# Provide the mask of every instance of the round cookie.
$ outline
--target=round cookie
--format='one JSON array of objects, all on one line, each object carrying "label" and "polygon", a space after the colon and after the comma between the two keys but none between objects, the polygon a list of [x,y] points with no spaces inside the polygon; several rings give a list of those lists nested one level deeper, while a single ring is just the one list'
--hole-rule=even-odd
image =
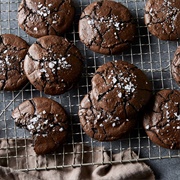
[{"label": "round cookie", "polygon": [[12,91],[21,89],[28,81],[25,74],[24,73],[23,67],[24,59],[28,50],[29,46],[28,45],[24,40],[19,37],[12,34],[2,34],[4,35],[0,35],[0,90]]},{"label": "round cookie", "polygon": [[78,115],[79,115],[81,125],[86,134],[95,139],[101,141],[110,141],[115,140],[121,138],[131,130],[134,126],[136,122],[138,114],[147,103],[151,97],[152,91],[151,85],[149,81],[143,72],[135,66],[127,62],[121,61],[113,61],[105,64],[98,68],[94,75],[92,79],[92,91],[87,94],[81,102]]},{"label": "round cookie", "polygon": [[113,1],[108,0],[106,1],[102,1],[94,2],[86,7],[81,15],[79,23],[79,36],[81,41],[88,47],[93,51],[104,54],[119,54],[123,51],[128,48],[130,43],[133,41],[135,34],[136,30],[136,26],[133,21],[132,17],[128,9],[120,3]]},{"label": "round cookie", "polygon": [[170,41],[176,40],[180,38],[180,5],[179,0],[148,0],[145,9],[145,24],[147,25],[148,29],[153,35],[162,40],[172,40]]},{"label": "round cookie", "polygon": [[173,58],[171,68],[172,72],[172,75],[176,82],[180,85],[180,46],[179,46],[176,51],[174,56],[174,60]]},{"label": "round cookie", "polygon": [[92,79],[92,93],[94,97],[98,103],[100,107],[106,111],[112,112],[116,110],[119,114],[119,117],[125,119],[131,118],[141,110],[147,103],[152,95],[152,89],[151,84],[146,76],[142,71],[132,64],[124,61],[115,61],[109,62],[99,67],[95,73]]},{"label": "round cookie", "polygon": [[44,91],[44,93],[52,95],[58,95],[64,93],[70,89],[76,84],[80,77],[82,72],[83,64],[82,57],[78,49],[72,43],[68,42],[65,38],[57,36],[49,35],[38,39],[35,43],[30,46],[28,53],[25,58],[24,65],[24,70],[28,79],[34,87],[40,91]]},{"label": "round cookie", "polygon": [[180,116],[179,112],[180,104],[180,92],[176,90],[162,90],[158,92],[154,98],[154,100],[150,106],[146,110],[145,117],[144,115],[143,125],[147,134],[152,141],[162,147],[170,149],[180,149]]},{"label": "round cookie", "polygon": [[57,149],[66,139],[68,131],[68,123],[67,116],[65,111],[60,104],[50,99],[42,97],[37,97],[26,101],[21,104],[12,112],[12,116],[15,120],[15,122],[17,126],[25,128],[31,132],[29,133],[33,135],[34,143],[34,149],[37,154],[44,154],[49,153]]},{"label": "round cookie", "polygon": [[48,35],[59,35],[64,33],[69,29],[72,24],[74,17],[75,13],[75,9],[72,4],[71,0],[46,0],[48,1],[40,0],[22,0],[18,10],[18,22],[20,27],[28,34],[33,37],[37,38]]},{"label": "round cookie", "polygon": [[93,138],[99,141],[111,141],[119,139],[123,137],[135,126],[137,118],[136,115],[131,119],[121,118],[120,119],[118,110],[114,109],[115,110],[111,112],[103,109],[99,107],[98,103],[95,99],[92,94],[92,92],[89,92],[84,98],[81,102],[80,108],[78,113],[82,127],[86,134],[92,138]]}]

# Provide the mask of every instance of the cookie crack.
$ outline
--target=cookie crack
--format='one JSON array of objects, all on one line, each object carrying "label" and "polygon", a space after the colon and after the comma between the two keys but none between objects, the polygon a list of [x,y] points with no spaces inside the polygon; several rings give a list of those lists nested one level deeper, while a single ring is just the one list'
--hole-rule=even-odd
[{"label": "cookie crack", "polygon": [[40,47],[46,51],[48,50],[37,40],[35,43],[36,44],[40,46]]},{"label": "cookie crack", "polygon": [[[98,95],[98,99],[97,100],[98,102],[101,101],[104,96],[113,90],[114,90],[114,86],[110,88],[105,92],[103,93]],[[114,85],[115,85],[115,84],[114,83]]]},{"label": "cookie crack", "polygon": [[4,79],[0,79],[0,80],[2,84],[1,88],[0,89],[1,90],[3,90],[6,84],[7,76],[5,73],[5,81]]},{"label": "cookie crack", "polygon": [[4,43],[3,37],[4,36],[0,35],[0,45],[2,43],[6,48],[6,45]]},{"label": "cookie crack", "polygon": [[[104,126],[101,127],[103,131],[105,136],[104,139],[105,139],[109,138],[107,137],[106,128],[105,130]],[[99,133],[98,132],[98,134],[99,134]]]},{"label": "cookie crack", "polygon": [[[141,108],[139,109],[138,109],[132,104],[128,101],[128,105],[129,105],[137,112],[139,112]],[[127,118],[128,118],[128,117],[127,116]]]},{"label": "cookie crack", "polygon": [[27,52],[27,56],[34,61],[39,62],[41,61],[32,57],[34,56],[31,56],[29,52]]},{"label": "cookie crack", "polygon": [[98,75],[100,75],[106,85],[108,85],[104,76],[102,72],[97,72],[96,71],[95,76]]},{"label": "cookie crack", "polygon": [[[110,111],[112,112],[110,113],[114,115],[117,110],[117,108],[120,107],[118,106],[122,104],[119,102],[117,102],[113,110],[114,111]],[[128,117],[126,111],[125,105],[124,103],[123,107],[125,114],[127,120]],[[120,123],[119,125],[120,125],[125,121],[121,122]]]},{"label": "cookie crack", "polygon": [[54,9],[54,12],[60,12],[59,11],[61,7],[65,2],[65,0],[62,0],[62,1],[59,5],[57,9],[57,11]]},{"label": "cookie crack", "polygon": [[36,105],[34,101],[32,100],[34,99],[29,99],[30,104],[31,104],[34,109],[34,110],[36,114],[36,109],[37,111],[36,106]]}]

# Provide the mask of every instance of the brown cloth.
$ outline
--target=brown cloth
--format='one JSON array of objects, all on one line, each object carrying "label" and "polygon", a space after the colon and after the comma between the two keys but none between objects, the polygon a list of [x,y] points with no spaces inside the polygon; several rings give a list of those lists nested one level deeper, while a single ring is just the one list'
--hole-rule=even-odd
[{"label": "brown cloth", "polygon": [[[34,152],[31,140],[24,140],[20,139],[16,140],[10,139],[8,140],[0,140],[0,180],[41,180],[107,180],[134,180],[138,179],[154,180],[155,178],[153,173],[151,169],[145,163],[136,161],[134,160],[138,160],[138,156],[134,152],[129,149],[114,155],[109,156],[107,152],[103,148],[99,147],[89,147],[79,144],[73,146],[69,145],[63,149],[63,153],[59,152],[56,156],[52,154],[44,156],[37,156]],[[100,165],[87,165],[88,163],[91,164],[93,162]],[[59,168],[64,165],[70,165],[70,167]],[[26,172],[22,172],[16,169],[28,170]],[[110,164],[111,161],[117,161],[117,163]],[[86,166],[81,166],[81,164],[86,164]]]}]

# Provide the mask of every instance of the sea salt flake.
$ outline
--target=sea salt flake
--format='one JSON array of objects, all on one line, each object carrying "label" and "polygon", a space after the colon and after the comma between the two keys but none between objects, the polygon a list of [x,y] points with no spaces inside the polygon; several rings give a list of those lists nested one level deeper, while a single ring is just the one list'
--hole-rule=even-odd
[{"label": "sea salt flake", "polygon": [[9,60],[9,56],[8,55],[5,57],[5,61],[8,62]]},{"label": "sea salt flake", "polygon": [[115,27],[118,27],[120,23],[116,22],[114,24]]},{"label": "sea salt flake", "polygon": [[7,53],[7,51],[6,49],[3,53],[5,53],[3,54]]},{"label": "sea salt flake", "polygon": [[97,118],[98,120],[101,116],[99,113],[97,116]]},{"label": "sea salt flake", "polygon": [[64,130],[62,126],[59,130],[61,132]]},{"label": "sea salt flake", "polygon": [[89,19],[87,23],[90,25],[93,25],[94,24],[94,20],[92,18],[90,21]]},{"label": "sea salt flake", "polygon": [[50,63],[48,64],[50,68],[52,68],[56,65],[52,62],[48,62]]},{"label": "sea salt flake", "polygon": [[56,21],[52,21],[52,24],[56,24],[58,22]]},{"label": "sea salt flake", "polygon": [[115,120],[120,120],[120,118],[118,117],[116,117]]},{"label": "sea salt flake", "polygon": [[117,81],[118,80],[114,77],[113,76],[112,82],[115,84]]},{"label": "sea salt flake", "polygon": [[64,57],[62,57],[62,61],[65,61],[67,59]]},{"label": "sea salt flake", "polygon": [[47,134],[42,134],[43,137],[47,137]]},{"label": "sea salt flake", "polygon": [[42,68],[43,69],[38,70],[43,73],[44,72],[46,72],[46,69]]},{"label": "sea salt flake", "polygon": [[29,121],[33,124],[34,124],[38,121],[38,117],[35,117],[33,118]]},{"label": "sea salt flake", "polygon": [[44,109],[42,113],[45,114],[46,114],[46,111]]},{"label": "sea salt flake", "polygon": [[48,120],[47,119],[44,123],[44,124],[48,124]]},{"label": "sea salt flake", "polygon": [[41,125],[42,124],[38,124],[38,126],[36,128],[37,131],[40,131]]},{"label": "sea salt flake", "polygon": [[38,30],[37,27],[34,27],[34,31],[37,31]]},{"label": "sea salt flake", "polygon": [[46,73],[45,76],[46,78],[50,77],[50,75]]},{"label": "sea salt flake", "polygon": [[112,123],[112,127],[115,127],[116,125],[116,123]]},{"label": "sea salt flake", "polygon": [[34,125],[33,124],[29,124],[28,126],[27,124],[27,129],[30,130],[34,129]]},{"label": "sea salt flake", "polygon": [[177,114],[177,112],[173,114],[176,116],[176,120],[178,120],[179,122],[180,118],[180,115]]},{"label": "sea salt flake", "polygon": [[103,127],[103,124],[102,123],[98,126]]},{"label": "sea salt flake", "polygon": [[42,3],[41,5],[39,1],[38,8],[40,8],[44,5]]},{"label": "sea salt flake", "polygon": [[119,99],[120,98],[122,98],[122,93],[120,91],[118,94]]},{"label": "sea salt flake", "polygon": [[146,125],[145,129],[149,129],[151,127],[148,125]]}]

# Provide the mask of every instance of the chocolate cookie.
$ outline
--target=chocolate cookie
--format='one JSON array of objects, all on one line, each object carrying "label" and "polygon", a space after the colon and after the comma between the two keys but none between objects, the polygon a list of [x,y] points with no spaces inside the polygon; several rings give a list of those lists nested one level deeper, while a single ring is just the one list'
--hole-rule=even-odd
[{"label": "chocolate cookie", "polygon": [[154,102],[153,100],[151,105],[146,109],[146,111],[143,122],[144,127],[147,134],[152,141],[162,147],[172,149],[180,149],[180,97],[180,92],[176,90],[162,90],[158,92],[154,98]]},{"label": "chocolate cookie", "polygon": [[172,75],[176,82],[180,85],[180,46],[179,46],[176,51],[174,57],[174,58],[172,62],[172,68],[171,66],[172,71]]},{"label": "chocolate cookie", "polygon": [[179,0],[148,0],[145,9],[145,24],[147,25],[148,29],[153,35],[162,40],[172,40],[170,41],[176,40],[180,38],[180,4]]},{"label": "chocolate cookie", "polygon": [[23,67],[24,59],[29,47],[27,43],[22,39],[19,37],[12,34],[2,34],[4,35],[0,35],[0,90],[12,91],[21,89],[27,82],[28,81],[25,74],[24,73]]},{"label": "chocolate cookie", "polygon": [[149,100],[151,96],[152,90],[150,82],[142,71],[132,64],[122,61],[113,61],[105,64],[98,68],[94,75],[92,79],[92,90],[89,94],[85,96],[81,103],[79,111],[79,115],[80,121],[85,132],[91,137],[96,139],[100,141],[110,141],[115,140],[121,138],[131,130],[134,126],[136,122],[137,116],[140,111],[146,105]]},{"label": "chocolate cookie", "polygon": [[152,94],[152,89],[151,84],[146,76],[142,71],[132,64],[124,61],[115,61],[109,62],[105,64],[98,68],[94,75],[92,79],[92,93],[95,99],[97,100],[100,107],[109,112],[118,111],[119,117],[124,119],[131,118],[145,106],[149,100]]},{"label": "chocolate cookie", "polygon": [[123,137],[135,126],[137,118],[136,115],[132,118],[131,119],[121,118],[119,112],[115,107],[114,111],[107,111],[100,107],[95,99],[92,94],[92,92],[91,92],[85,96],[81,103],[79,113],[80,122],[85,133],[92,138],[93,138],[99,141],[111,141],[119,139]]},{"label": "chocolate cookie", "polygon": [[70,89],[76,84],[79,79],[81,75],[83,66],[82,57],[78,49],[71,43],[62,37],[50,35],[38,39],[29,49],[27,56],[25,57],[24,68],[27,77],[33,86],[40,91],[44,91],[44,93],[52,95],[58,95],[64,93]]},{"label": "chocolate cookie", "polygon": [[72,4],[71,0],[50,0],[46,1],[42,0],[22,0],[18,10],[18,22],[20,27],[28,34],[33,37],[38,38],[47,35],[58,35],[66,32],[72,24],[74,18],[75,10],[75,9]]},{"label": "chocolate cookie", "polygon": [[33,135],[34,143],[34,149],[37,154],[44,154],[49,153],[53,151],[59,147],[66,139],[68,130],[68,122],[66,113],[62,106],[56,102],[50,99],[42,97],[37,97],[26,101],[21,104],[13,111],[12,116],[15,120],[15,122],[17,126],[25,128],[31,132],[29,133]]},{"label": "chocolate cookie", "polygon": [[133,21],[132,17],[128,9],[120,3],[108,0],[106,1],[102,1],[94,2],[85,8],[80,18],[79,25],[79,32],[80,40],[88,47],[93,51],[104,54],[118,54],[128,48],[130,43],[133,41],[135,34],[136,30],[136,26]]}]

